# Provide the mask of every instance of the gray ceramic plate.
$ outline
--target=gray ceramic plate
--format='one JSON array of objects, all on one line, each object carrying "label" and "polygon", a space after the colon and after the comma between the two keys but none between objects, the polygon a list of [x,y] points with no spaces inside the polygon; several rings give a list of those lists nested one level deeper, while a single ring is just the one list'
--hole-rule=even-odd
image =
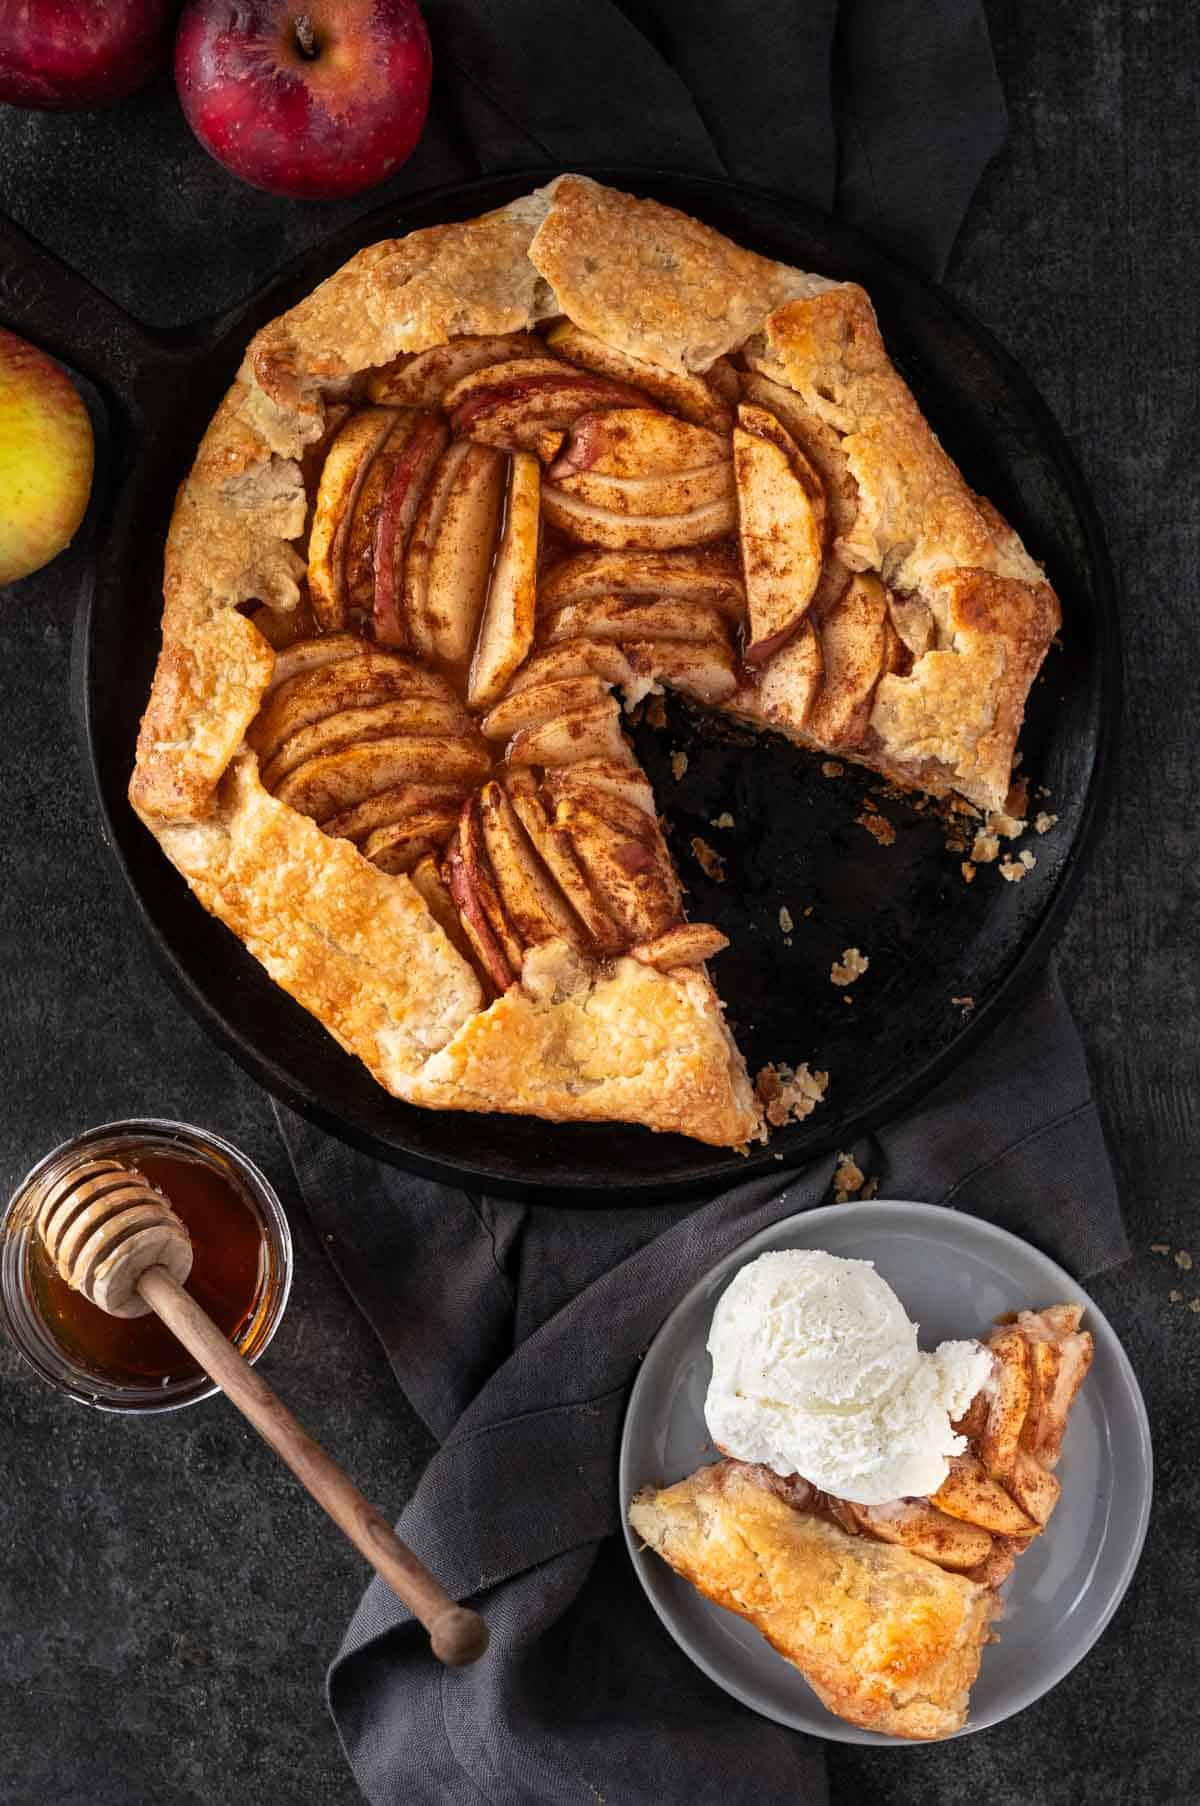
[{"label": "gray ceramic plate", "polygon": [[839,1256],[871,1259],[920,1326],[921,1346],[980,1332],[1004,1311],[1081,1300],[1096,1345],[1094,1365],[1074,1405],[1059,1470],[1064,1492],[1050,1527],[1022,1558],[1006,1590],[1008,1607],[999,1642],[986,1650],[965,1734],[995,1725],[1039,1699],[1080,1661],[1103,1631],[1129,1584],[1144,1540],[1152,1489],[1152,1457],[1146,1412],[1132,1368],[1110,1324],[1077,1282],[1034,1248],[988,1223],[933,1205],[879,1200],[814,1210],[789,1218],[743,1244],[685,1296],[651,1343],[631,1395],[620,1451],[619,1482],[626,1539],[636,1571],[654,1608],[677,1643],[720,1687],[763,1715],[808,1734],[849,1742],[911,1748],[898,1740],[848,1726],[824,1709],[799,1675],[746,1622],[706,1601],[655,1556],[638,1548],[623,1508],[642,1485],[672,1483],[715,1456],[702,1415],[710,1368],[705,1341],[715,1300],[738,1269],[759,1253],[774,1248],[817,1247]]}]

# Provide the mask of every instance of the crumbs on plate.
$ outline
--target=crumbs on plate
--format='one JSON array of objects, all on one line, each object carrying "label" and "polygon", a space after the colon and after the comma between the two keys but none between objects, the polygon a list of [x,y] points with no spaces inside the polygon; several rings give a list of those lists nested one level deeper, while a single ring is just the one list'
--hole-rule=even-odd
[{"label": "crumbs on plate", "polygon": [[801,1121],[807,1118],[824,1098],[827,1089],[829,1074],[824,1071],[812,1071],[804,1061],[795,1069],[783,1063],[771,1063],[763,1067],[755,1077],[754,1087],[768,1124],[777,1129],[790,1121]]},{"label": "crumbs on plate", "polygon": [[844,950],[840,960],[833,962],[830,974],[831,982],[838,986],[847,986],[852,984],[867,971],[869,964],[869,956],[864,955],[855,947],[849,947]]}]

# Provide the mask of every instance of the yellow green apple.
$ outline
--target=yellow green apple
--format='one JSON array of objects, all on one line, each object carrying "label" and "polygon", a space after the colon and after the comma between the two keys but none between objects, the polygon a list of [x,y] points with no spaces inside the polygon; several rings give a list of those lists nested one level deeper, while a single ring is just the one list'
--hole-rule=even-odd
[{"label": "yellow green apple", "polygon": [[38,348],[0,327],[0,586],[39,570],[67,546],[84,518],[92,485],[94,454],[92,428],[82,397],[66,373]]}]

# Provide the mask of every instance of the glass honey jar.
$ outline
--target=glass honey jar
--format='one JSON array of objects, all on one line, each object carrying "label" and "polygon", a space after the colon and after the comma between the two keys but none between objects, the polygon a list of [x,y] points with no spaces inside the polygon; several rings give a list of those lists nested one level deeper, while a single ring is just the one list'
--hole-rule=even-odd
[{"label": "glass honey jar", "polygon": [[271,1342],[286,1305],[292,1278],[292,1244],[286,1216],[270,1182],[246,1156],[214,1133],[163,1119],[135,1119],[91,1128],[47,1154],[18,1186],[0,1222],[0,1315],[20,1354],[45,1380],[78,1402],[118,1412],[173,1410],[212,1395],[218,1389],[154,1314],[128,1319],[109,1316],[65,1284],[48,1256],[34,1225],[43,1199],[79,1165],[105,1155],[137,1170],[165,1196],[190,1231],[194,1261],[185,1287],[251,1363]]}]

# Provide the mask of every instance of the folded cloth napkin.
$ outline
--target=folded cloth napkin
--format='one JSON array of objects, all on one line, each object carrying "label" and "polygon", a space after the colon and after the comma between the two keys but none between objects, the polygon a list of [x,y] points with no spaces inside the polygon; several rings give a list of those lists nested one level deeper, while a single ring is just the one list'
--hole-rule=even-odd
[{"label": "folded cloth napkin", "polygon": [[[488,1656],[469,1671],[442,1671],[392,1594],[377,1581],[369,1588],[330,1673],[330,1700],[356,1779],[374,1806],[487,1801],[502,1806],[728,1801],[734,1775],[740,1799],[827,1799],[823,1746],[757,1718],[718,1692],[657,1626],[617,1539],[616,1457],[622,1412],[639,1357],[673,1303],[722,1256],[765,1225],[827,1198],[833,1162],[755,1179],[706,1204],[576,1213],[473,1196],[375,1164],[280,1109],[279,1123],[321,1241],[381,1340],[400,1384],[441,1444],[399,1526],[453,1592],[482,1606],[493,1632]],[[436,73],[433,112],[419,161],[422,182],[548,163],[565,168],[613,163],[731,175],[837,211],[939,275],[980,173],[1001,142],[1006,122],[979,0],[620,0],[429,0]],[[927,1199],[986,1215],[1038,1243],[1082,1277],[1123,1257],[1125,1249],[1109,1167],[1076,1032],[1054,980],[1046,978],[980,1050],[920,1108],[852,1150],[886,1195]]]},{"label": "folded cloth napkin", "polygon": [[[379,1580],[370,1585],[330,1672],[330,1702],[355,1776],[373,1806],[485,1800],[499,1806],[609,1802],[630,1806],[728,1799],[729,1776],[741,1776],[739,1797],[818,1804],[827,1797],[822,1746],[756,1717],[722,1695],[678,1650],[650,1613],[619,1542],[616,1467],[621,1418],[640,1356],[675,1302],[725,1254],[770,1223],[828,1200],[834,1161],[829,1157],[794,1175],[761,1176],[700,1207],[661,1205],[598,1214],[480,1198],[382,1166],[278,1109],[299,1186],[326,1250],[381,1339],[400,1384],[441,1444],[398,1527],[453,1593],[485,1611],[493,1642],[478,1666],[448,1674],[399,1603]],[[1077,1033],[1056,981],[1047,973],[992,1036],[918,1108],[852,1149],[885,1196],[929,1200],[982,1215],[1024,1236],[1084,1278],[1127,1255],[1112,1176]]]}]

